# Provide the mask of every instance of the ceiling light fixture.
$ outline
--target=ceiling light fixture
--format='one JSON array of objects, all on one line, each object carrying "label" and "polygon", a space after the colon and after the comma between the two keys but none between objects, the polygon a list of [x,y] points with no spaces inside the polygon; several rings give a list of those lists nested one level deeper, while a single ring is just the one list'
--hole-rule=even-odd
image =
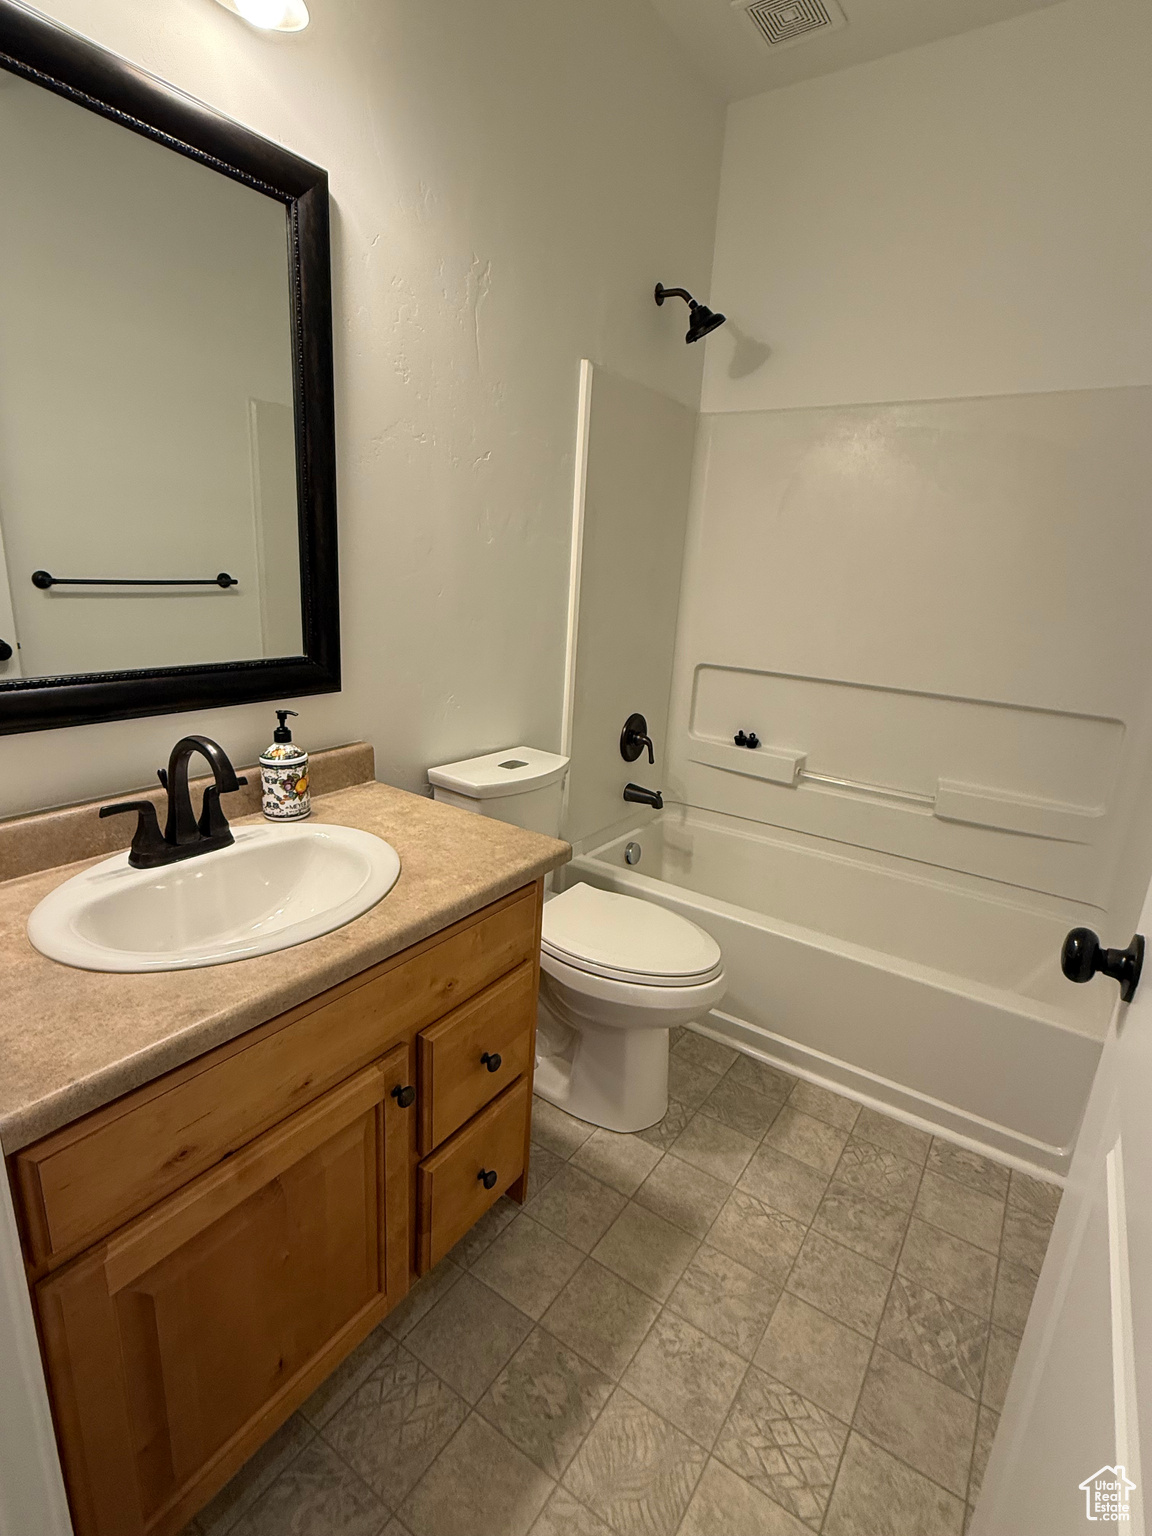
[{"label": "ceiling light fixture", "polygon": [[218,0],[218,3],[256,28],[284,32],[298,32],[308,26],[310,19],[306,0]]}]

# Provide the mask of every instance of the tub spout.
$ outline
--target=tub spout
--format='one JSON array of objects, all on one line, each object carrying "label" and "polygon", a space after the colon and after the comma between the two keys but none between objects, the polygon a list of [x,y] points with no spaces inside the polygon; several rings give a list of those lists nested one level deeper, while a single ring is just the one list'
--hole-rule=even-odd
[{"label": "tub spout", "polygon": [[661,791],[648,789],[633,783],[628,783],[623,790],[623,799],[628,802],[632,802],[647,805],[654,809],[659,810],[663,808],[663,801]]}]

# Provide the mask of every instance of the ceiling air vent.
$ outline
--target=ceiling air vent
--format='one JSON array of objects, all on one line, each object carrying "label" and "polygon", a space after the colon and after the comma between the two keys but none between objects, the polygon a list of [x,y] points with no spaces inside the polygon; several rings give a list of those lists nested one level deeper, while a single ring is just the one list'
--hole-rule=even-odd
[{"label": "ceiling air vent", "polygon": [[742,9],[765,42],[774,49],[789,47],[804,41],[810,36],[839,30],[846,26],[846,18],[834,0],[755,0],[749,5],[746,0],[733,0],[734,8]]}]

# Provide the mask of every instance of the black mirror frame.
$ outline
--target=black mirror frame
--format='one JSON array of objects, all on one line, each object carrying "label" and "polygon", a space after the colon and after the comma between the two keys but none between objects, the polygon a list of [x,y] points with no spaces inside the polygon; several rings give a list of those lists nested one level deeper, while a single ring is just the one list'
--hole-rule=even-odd
[{"label": "black mirror frame", "polygon": [[0,0],[0,66],[285,204],[289,246],[302,612],[304,656],[0,681],[0,735],[335,691],[341,688],[329,204],[326,172],[227,118],[104,48],[26,9],[15,0]]}]

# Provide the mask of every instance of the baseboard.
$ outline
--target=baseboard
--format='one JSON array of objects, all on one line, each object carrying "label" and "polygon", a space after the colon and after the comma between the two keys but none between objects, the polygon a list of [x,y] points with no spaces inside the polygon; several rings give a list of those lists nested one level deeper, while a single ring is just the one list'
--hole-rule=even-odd
[{"label": "baseboard", "polygon": [[1051,1146],[924,1095],[719,1010],[715,1010],[690,1027],[749,1056],[835,1092],[917,1128],[1049,1182],[1064,1184],[1073,1148]]}]

